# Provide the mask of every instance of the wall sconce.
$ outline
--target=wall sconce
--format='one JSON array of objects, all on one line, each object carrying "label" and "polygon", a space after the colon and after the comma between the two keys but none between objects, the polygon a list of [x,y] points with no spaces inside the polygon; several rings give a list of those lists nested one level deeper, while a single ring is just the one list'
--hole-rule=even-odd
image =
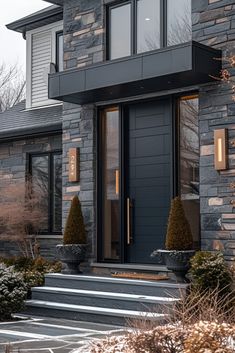
[{"label": "wall sconce", "polygon": [[69,151],[69,182],[78,182],[80,179],[80,150],[77,148],[70,148]]},{"label": "wall sconce", "polygon": [[215,147],[214,156],[214,165],[216,170],[226,170],[228,167],[228,155],[228,146],[227,129],[217,129],[219,130],[214,130],[214,149]]}]

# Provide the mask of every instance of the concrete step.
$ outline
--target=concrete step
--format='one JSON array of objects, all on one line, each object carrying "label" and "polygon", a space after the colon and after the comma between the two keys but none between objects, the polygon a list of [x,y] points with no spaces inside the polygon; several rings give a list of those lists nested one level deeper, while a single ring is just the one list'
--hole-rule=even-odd
[{"label": "concrete step", "polygon": [[62,303],[69,304],[86,306],[103,307],[107,307],[116,309],[141,311],[145,310],[149,311],[150,310],[156,311],[157,309],[160,313],[163,309],[164,311],[165,306],[169,306],[175,303],[178,299],[166,297],[148,296],[141,295],[137,294],[121,293],[88,290],[74,289],[68,288],[50,287],[45,286],[43,287],[39,287],[33,288],[32,293],[32,299],[42,301]]},{"label": "concrete step", "polygon": [[162,314],[145,311],[124,310],[111,308],[107,307],[100,307],[88,306],[69,304],[54,302],[50,302],[37,300],[27,300],[26,303],[26,307],[23,314],[32,315],[54,317],[63,317],[63,319],[67,319],[100,323],[103,323],[122,326],[127,325],[129,320],[153,320],[159,323],[166,322],[166,315]]},{"label": "concrete step", "polygon": [[75,275],[53,274],[47,274],[45,277],[45,285],[49,287],[69,288],[74,289],[89,290],[93,290],[105,292],[124,293],[153,296],[164,297],[179,297],[184,294],[188,285],[186,284],[180,284],[170,281],[151,281],[128,279],[99,276]]}]

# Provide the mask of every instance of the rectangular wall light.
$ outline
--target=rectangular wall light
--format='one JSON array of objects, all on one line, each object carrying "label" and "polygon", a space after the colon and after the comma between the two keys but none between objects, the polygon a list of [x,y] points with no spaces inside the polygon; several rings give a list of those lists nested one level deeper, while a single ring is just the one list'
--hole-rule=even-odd
[{"label": "rectangular wall light", "polygon": [[228,158],[227,154],[228,150],[228,138],[227,129],[217,129],[219,130],[214,130],[214,149],[215,147],[214,156],[214,161],[215,169],[218,170],[226,170],[228,167]]},{"label": "rectangular wall light", "polygon": [[80,156],[79,149],[77,148],[70,148],[69,151],[69,182],[78,182],[80,179],[80,166],[79,168],[80,160]]}]

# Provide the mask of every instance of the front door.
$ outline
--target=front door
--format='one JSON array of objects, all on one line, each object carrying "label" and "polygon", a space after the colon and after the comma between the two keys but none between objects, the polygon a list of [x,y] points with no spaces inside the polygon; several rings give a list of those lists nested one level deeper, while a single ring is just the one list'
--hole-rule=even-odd
[{"label": "front door", "polygon": [[164,242],[170,202],[172,194],[172,114],[171,103],[169,99],[163,99],[150,102],[136,104],[129,106],[128,111],[129,124],[127,137],[128,139],[127,184],[127,200],[126,204],[127,210],[127,247],[126,252],[127,258],[127,262],[142,263],[147,263],[151,262],[150,255],[153,249],[164,248]]},{"label": "front door", "polygon": [[99,199],[98,208],[98,245],[100,249],[100,260],[105,261],[131,262],[136,263],[151,263],[150,253],[155,249],[164,247],[167,220],[172,192],[172,106],[169,98],[105,109],[100,116],[99,153],[99,170],[98,195]]}]

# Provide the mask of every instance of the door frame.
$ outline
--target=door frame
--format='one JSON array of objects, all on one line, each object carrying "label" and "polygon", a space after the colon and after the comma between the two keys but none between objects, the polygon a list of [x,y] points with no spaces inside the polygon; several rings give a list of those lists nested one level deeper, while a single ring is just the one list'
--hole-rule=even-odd
[{"label": "door frame", "polygon": [[97,110],[96,129],[97,170],[96,171],[96,211],[97,209],[96,227],[97,261],[106,263],[111,261],[103,259],[102,213],[102,197],[103,193],[101,179],[102,181],[102,163],[101,163],[103,140],[102,114],[106,108],[119,107],[119,141],[120,147],[119,151],[120,165],[120,200],[119,204],[120,220],[120,235],[119,239],[120,243],[120,260],[112,260],[113,263],[127,263],[127,248],[126,229],[127,225],[126,212],[126,201],[128,194],[128,183],[124,180],[128,180],[128,144],[127,140],[128,134],[128,107],[140,103],[144,103],[168,99],[171,106],[170,110],[172,126],[171,129],[171,149],[172,153],[171,164],[171,199],[179,194],[179,160],[180,156],[179,151],[179,110],[178,101],[180,97],[188,93],[186,92],[180,92],[180,94],[159,96],[154,98],[149,98],[119,103],[108,104],[99,106]]}]

